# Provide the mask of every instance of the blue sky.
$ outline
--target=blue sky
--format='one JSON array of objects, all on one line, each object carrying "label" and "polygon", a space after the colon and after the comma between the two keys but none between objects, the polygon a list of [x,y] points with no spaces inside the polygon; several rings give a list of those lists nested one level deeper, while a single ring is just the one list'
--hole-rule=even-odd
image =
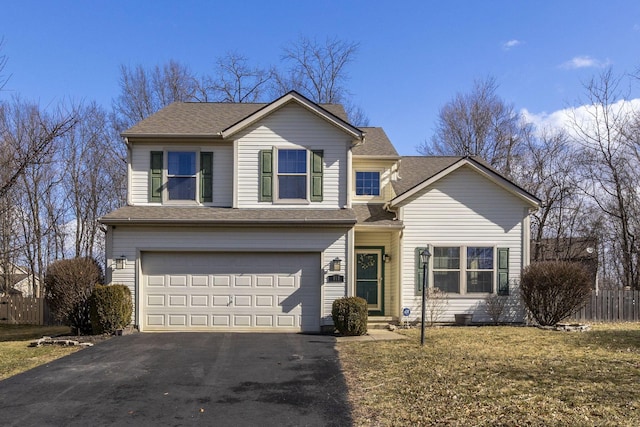
[{"label": "blue sky", "polygon": [[[440,107],[460,92],[469,92],[475,78],[496,77],[499,95],[517,109],[541,116],[578,104],[585,82],[611,65],[616,74],[636,72],[640,67],[640,2],[634,0],[494,1],[400,1],[353,0],[331,1],[134,1],[14,1],[4,1],[0,10],[0,37],[5,37],[2,53],[9,58],[4,73],[12,75],[0,98],[7,99],[16,93],[45,107],[64,100],[94,100],[108,108],[118,93],[119,64],[153,66],[174,59],[188,66],[197,75],[212,74],[216,58],[233,49],[263,67],[278,63],[282,48],[302,35],[323,41],[327,36],[360,43],[359,53],[350,68],[349,88],[355,103],[363,107],[372,125],[384,127],[401,155],[413,155],[419,143],[431,137]],[[640,98],[640,80],[629,97]]]}]

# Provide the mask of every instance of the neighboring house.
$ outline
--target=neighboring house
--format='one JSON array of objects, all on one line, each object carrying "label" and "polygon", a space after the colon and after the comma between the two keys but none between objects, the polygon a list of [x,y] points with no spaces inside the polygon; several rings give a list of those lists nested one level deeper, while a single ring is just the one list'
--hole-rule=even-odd
[{"label": "neighboring house", "polygon": [[[331,310],[334,299],[355,294],[367,299],[371,317],[387,321],[401,321],[403,308],[411,308],[410,321],[420,317],[421,266],[416,255],[425,246],[433,253],[428,269],[428,282],[449,292],[449,308],[443,321],[453,320],[454,313],[475,312],[474,320],[488,319],[482,306],[485,297],[498,291],[500,277],[504,286],[514,282],[529,259],[529,213],[539,201],[476,159],[461,157],[400,157],[381,128],[359,128],[350,124],[341,105],[318,105],[293,91],[269,104],[173,103],[123,133],[128,151],[128,204],[100,219],[107,228],[107,275],[109,283],[122,283],[131,287],[135,304],[134,323],[143,331],[192,330],[274,330],[315,332],[332,327]],[[517,299],[517,288],[511,285],[511,298]]]},{"label": "neighboring house", "polygon": [[588,272],[592,280],[593,288],[598,290],[598,269],[599,265],[598,256],[598,240],[594,237],[568,236],[570,237],[543,238],[539,241],[531,240],[531,262],[542,261],[555,261],[560,260],[580,263]]},{"label": "neighboring house", "polygon": [[14,295],[26,297],[39,297],[41,286],[40,279],[32,273],[28,268],[11,264],[10,268],[6,269],[0,266],[0,296]]}]

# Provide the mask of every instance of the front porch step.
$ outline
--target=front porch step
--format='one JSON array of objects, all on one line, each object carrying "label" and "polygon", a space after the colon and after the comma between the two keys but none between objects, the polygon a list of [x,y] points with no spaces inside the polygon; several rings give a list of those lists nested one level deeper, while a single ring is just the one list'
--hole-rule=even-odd
[{"label": "front porch step", "polygon": [[389,324],[397,324],[396,318],[392,316],[369,316],[367,326],[368,329],[386,329]]}]

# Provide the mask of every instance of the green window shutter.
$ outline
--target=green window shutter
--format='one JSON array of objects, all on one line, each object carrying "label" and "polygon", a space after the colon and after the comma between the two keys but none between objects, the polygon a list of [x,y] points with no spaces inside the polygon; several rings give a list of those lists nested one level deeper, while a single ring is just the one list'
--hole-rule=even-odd
[{"label": "green window shutter", "polygon": [[311,196],[310,200],[313,202],[323,202],[323,151],[311,151]]},{"label": "green window shutter", "polygon": [[273,200],[273,150],[261,150],[259,153],[259,202],[268,202]]},{"label": "green window shutter", "polygon": [[200,152],[200,199],[201,203],[209,203],[213,201],[213,191],[212,187],[213,181],[213,152]]},{"label": "green window shutter", "polygon": [[498,295],[509,295],[509,248],[498,248],[498,289],[497,291]]},{"label": "green window shutter", "polygon": [[163,160],[163,151],[152,151],[150,154],[150,165],[149,188],[149,202],[162,202],[162,182]]},{"label": "green window shutter", "polygon": [[423,250],[428,249],[425,247],[416,247],[415,250],[415,291],[416,295],[420,295],[422,291],[422,287],[424,282],[423,271],[423,264],[421,260],[420,254],[421,254]]}]

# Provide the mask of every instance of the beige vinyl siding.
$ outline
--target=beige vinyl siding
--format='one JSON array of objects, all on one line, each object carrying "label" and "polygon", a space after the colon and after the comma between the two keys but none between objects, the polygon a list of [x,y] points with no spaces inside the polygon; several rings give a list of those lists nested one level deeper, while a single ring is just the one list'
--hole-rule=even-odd
[{"label": "beige vinyl siding", "polygon": [[[421,301],[420,297],[415,295],[415,247],[456,245],[504,247],[509,247],[509,275],[510,281],[517,279],[523,266],[522,249],[523,238],[528,238],[523,226],[527,210],[523,201],[467,167],[463,167],[443,178],[425,191],[408,200],[402,210],[402,219],[405,227],[402,240],[403,261],[402,268],[402,306],[410,308],[413,318],[420,315]],[[471,295],[457,296],[453,294],[449,298],[448,310],[442,321],[453,321],[456,313],[474,313],[474,321],[489,321],[484,308],[484,298]],[[522,320],[522,311],[515,306],[518,301],[517,291],[512,284],[510,300],[511,320]]]},{"label": "beige vinyl siding", "polygon": [[398,316],[397,306],[399,291],[397,277],[398,256],[397,243],[397,232],[364,232],[356,231],[355,242],[356,249],[362,247],[384,247],[384,253],[391,257],[390,263],[384,263],[384,316]]},{"label": "beige vinyl siding", "polygon": [[[363,202],[382,203],[389,201],[393,198],[391,180],[397,168],[397,161],[387,161],[367,159],[354,157],[352,163],[352,179],[351,190],[353,203]],[[380,197],[370,196],[357,196],[355,192],[356,178],[356,172],[362,172],[365,171],[380,172]]]},{"label": "beige vinyl siding", "polygon": [[[264,229],[249,227],[235,228],[161,227],[139,227],[117,226],[110,229],[111,249],[107,256],[107,266],[110,266],[111,283],[125,284],[131,288],[135,303],[137,301],[136,290],[139,285],[139,267],[137,259],[141,252],[162,251],[255,252],[257,257],[262,252],[290,252],[294,257],[296,252],[321,252],[323,277],[318,277],[318,286],[322,286],[321,293],[322,297],[321,324],[331,324],[331,307],[333,300],[346,295],[346,283],[329,283],[325,277],[330,274],[344,274],[346,255],[346,229]],[[331,261],[337,257],[343,259],[343,271],[339,273],[329,271]],[[127,259],[125,269],[114,270],[114,259],[122,255]],[[137,325],[139,312],[135,310]]]},{"label": "beige vinyl siding", "polygon": [[[260,150],[269,150],[274,147],[294,149],[323,150],[324,162],[323,187],[323,201],[309,204],[291,204],[285,206],[293,208],[317,207],[338,208],[344,207],[347,202],[346,191],[347,151],[352,141],[348,135],[298,105],[288,105],[268,116],[263,120],[251,126],[236,137],[238,150],[237,181],[237,208],[280,208],[284,205],[278,203],[274,193],[274,202],[258,202],[259,181],[258,154]],[[274,183],[276,173],[274,170]]]},{"label": "beige vinyl siding", "polygon": [[231,142],[198,144],[191,142],[169,141],[160,143],[132,143],[129,185],[129,200],[132,205],[148,205],[150,151],[169,151],[173,149],[192,149],[196,151],[210,151],[214,153],[213,176],[213,206],[220,207],[231,207],[233,191],[233,147]]}]

